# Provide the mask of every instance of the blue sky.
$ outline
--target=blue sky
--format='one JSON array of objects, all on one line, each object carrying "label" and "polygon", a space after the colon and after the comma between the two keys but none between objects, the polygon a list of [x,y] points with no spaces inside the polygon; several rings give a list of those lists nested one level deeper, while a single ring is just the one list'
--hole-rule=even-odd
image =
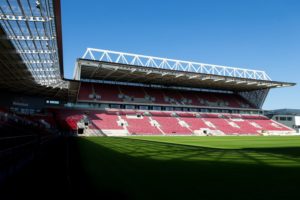
[{"label": "blue sky", "polygon": [[300,1],[296,0],[186,0],[126,0],[98,0],[72,1],[62,0],[62,17],[65,76],[69,78],[73,77],[73,71],[76,58],[82,57],[87,47],[97,48],[163,57],[245,68],[257,69],[266,71],[272,80],[294,82],[298,84],[296,87],[275,89],[271,91],[265,102],[264,109],[295,108],[300,108]]}]

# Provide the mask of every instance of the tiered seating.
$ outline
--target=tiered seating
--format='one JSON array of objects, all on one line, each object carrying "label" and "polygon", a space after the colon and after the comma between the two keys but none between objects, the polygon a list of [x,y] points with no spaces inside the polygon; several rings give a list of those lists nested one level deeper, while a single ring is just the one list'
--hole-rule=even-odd
[{"label": "tiered seating", "polygon": [[88,118],[92,125],[91,128],[109,131],[121,131],[135,135],[159,135],[163,134],[170,135],[184,135],[212,133],[230,135],[244,134],[251,135],[255,135],[260,134],[264,131],[287,132],[292,131],[292,129],[271,120],[263,116],[257,115],[228,114],[206,113],[179,112],[167,111],[153,111],[147,114],[140,111],[132,110],[118,110],[96,111],[89,111],[85,113],[82,111],[63,110],[57,116],[64,121],[71,130],[76,130],[78,121],[82,120],[84,116]]},{"label": "tiered seating", "polygon": [[186,122],[189,126],[189,128],[193,130],[193,131],[202,129],[204,128],[213,129],[215,128],[210,127],[207,125],[205,123],[201,118],[191,117],[181,117],[182,120]]},{"label": "tiered seating", "polygon": [[57,118],[60,120],[62,128],[67,129],[73,130],[73,131],[77,130],[77,123],[81,120],[86,116],[89,120],[92,123],[90,127],[98,129],[123,129],[123,127],[117,125],[118,116],[116,112],[112,112],[108,113],[109,112],[102,111],[96,112],[98,111],[92,111],[85,113],[84,111],[80,110],[59,110],[55,111],[57,114]]},{"label": "tiered seating", "polygon": [[176,112],[176,115],[180,117],[191,117],[193,118],[197,115],[195,113],[191,112]]},{"label": "tiered seating", "polygon": [[206,118],[218,118],[219,116],[219,114],[211,113],[201,113],[201,117]]},{"label": "tiered seating", "polygon": [[112,85],[106,84],[108,85],[100,84],[94,84],[94,89],[96,94],[100,96],[100,100],[103,101],[123,101],[119,97],[120,92],[118,86],[116,85]]},{"label": "tiered seating", "polygon": [[160,125],[160,129],[166,134],[185,134],[189,135],[193,133],[187,128],[180,125],[178,120],[174,117],[168,116],[163,116],[163,113],[154,113],[154,116],[153,114],[152,119],[157,121]]},{"label": "tiered seating", "polygon": [[134,118],[136,119],[130,118],[125,118],[128,124],[127,128],[130,133],[134,135],[160,135],[162,134],[159,129],[155,126],[153,126],[150,124],[150,120],[149,117],[145,116],[144,116],[140,118]]},{"label": "tiered seating", "polygon": [[218,94],[218,98],[228,103],[227,105],[230,107],[234,107],[236,108],[241,107],[240,103],[240,99],[237,95],[227,94]]},{"label": "tiered seating", "polygon": [[264,116],[260,115],[232,115],[232,118],[235,119],[241,119],[241,121],[235,121],[235,123],[239,125],[241,127],[241,131],[245,131],[249,133],[255,132],[256,133],[263,131],[293,131],[290,128],[278,123],[271,120]]},{"label": "tiered seating", "polygon": [[119,114],[122,119],[127,122],[127,126],[126,127],[129,133],[133,135],[160,135],[162,134],[160,130],[155,126],[151,125],[150,118],[147,116],[142,116],[144,115],[140,112],[132,110],[122,110],[117,112],[119,113]]},{"label": "tiered seating", "polygon": [[185,91],[183,95],[184,95],[185,98],[191,101],[190,103],[189,101],[185,104],[189,105],[200,106],[205,106],[204,101],[202,104],[199,100],[199,98],[196,93],[196,92],[189,91]]},{"label": "tiered seating", "polygon": [[32,115],[30,116],[26,116],[26,118],[30,120],[35,122],[46,123],[51,127],[56,127],[56,122],[54,118],[52,117],[54,116],[46,115]]},{"label": "tiered seating", "polygon": [[117,113],[112,113],[101,112],[93,114],[95,116],[91,118],[92,123],[98,128],[101,129],[116,129],[114,130],[121,129],[122,131],[123,127],[118,125],[117,120],[118,122],[118,117]]},{"label": "tiered seating", "polygon": [[261,126],[263,130],[276,131],[290,131],[291,129],[284,126],[271,120],[261,120],[253,119],[250,121],[254,122],[260,126]]},{"label": "tiered seating", "polygon": [[172,104],[185,104],[185,102],[183,102],[183,98],[179,92],[178,91],[170,90],[164,90],[165,98],[165,102]]},{"label": "tiered seating", "polygon": [[120,89],[121,93],[128,96],[135,98],[145,98],[145,94],[146,95],[142,87],[126,86],[121,86]]},{"label": "tiered seating", "polygon": [[87,100],[85,101],[93,100],[93,96],[92,85],[91,83],[86,83],[82,82],[80,85],[80,91],[78,95],[78,99],[81,100]]},{"label": "tiered seating", "polygon": [[199,106],[222,107],[249,108],[251,108],[250,104],[245,100],[241,97],[235,94],[223,93],[202,92],[196,91],[189,91],[166,89],[159,89],[135,86],[113,85],[107,84],[85,83],[81,83],[80,92],[79,90],[78,99],[80,101],[89,101],[98,100],[102,101],[123,102],[139,102],[159,104],[174,105],[190,105]]},{"label": "tiered seating", "polygon": [[67,117],[65,121],[66,121],[67,125],[73,130],[77,130],[77,123],[81,120],[83,116],[81,115],[72,115],[74,116]]},{"label": "tiered seating", "polygon": [[250,123],[247,119],[246,121],[234,121],[234,123],[238,125],[240,127],[239,134],[258,134],[260,130],[259,128],[252,125]]},{"label": "tiered seating", "polygon": [[[0,169],[1,181],[5,180],[5,178],[13,172],[18,172],[21,168],[19,167],[24,167],[24,164],[31,160],[32,156],[39,152],[40,147],[46,142],[51,140],[58,135],[55,129],[49,129],[41,123],[37,121],[32,121],[25,117],[14,114],[1,110],[0,113],[0,152],[1,158]],[[4,173],[8,173],[7,175]]]},{"label": "tiered seating", "polygon": [[202,92],[200,93],[196,93],[199,99],[199,101],[201,104],[202,105],[216,107],[221,106],[225,107],[226,106],[224,102],[220,101],[217,97],[218,96],[214,93]]},{"label": "tiered seating", "polygon": [[206,118],[206,120],[211,122],[215,126],[217,130],[220,130],[226,134],[231,135],[236,133],[236,134],[240,133],[240,128],[236,127],[234,127],[231,125],[224,119],[216,117],[217,118]]},{"label": "tiered seating", "polygon": [[77,123],[83,118],[84,114],[84,113],[80,111],[62,110],[61,112],[57,112],[57,117],[60,122],[61,127],[64,129],[73,130],[71,131],[76,131],[77,129]]},{"label": "tiered seating", "polygon": [[153,102],[159,104],[167,104],[167,103],[164,98],[164,95],[162,91],[158,89],[145,88],[145,91],[149,96],[154,98]]}]

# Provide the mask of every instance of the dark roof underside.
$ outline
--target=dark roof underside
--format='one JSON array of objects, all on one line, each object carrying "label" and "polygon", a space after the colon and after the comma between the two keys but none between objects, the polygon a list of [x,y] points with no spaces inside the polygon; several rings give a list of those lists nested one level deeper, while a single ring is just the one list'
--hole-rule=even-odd
[{"label": "dark roof underside", "polygon": [[130,65],[83,59],[78,59],[77,61],[80,77],[77,77],[78,80],[86,80],[90,79],[97,80],[111,81],[130,82],[146,84],[158,84],[168,86],[172,86],[200,88],[224,90],[237,91],[247,91],[281,87],[296,85],[293,83],[280,82],[274,81],[258,80],[223,76],[207,74],[202,74],[190,72],[175,71],[169,70],[152,68]]},{"label": "dark roof underside", "polygon": [[[76,91],[72,90],[57,88],[43,86],[36,83],[34,79],[14,47],[10,40],[6,39],[7,38],[5,32],[0,25],[0,89],[16,93],[23,94],[39,96],[47,97],[55,99],[66,100],[75,100],[77,91],[77,88],[75,88]],[[76,86],[76,83],[72,84]]]}]

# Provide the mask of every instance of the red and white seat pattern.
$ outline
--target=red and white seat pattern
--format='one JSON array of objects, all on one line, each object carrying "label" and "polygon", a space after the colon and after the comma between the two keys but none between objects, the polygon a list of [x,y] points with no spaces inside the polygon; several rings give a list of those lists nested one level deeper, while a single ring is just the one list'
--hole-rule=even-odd
[{"label": "red and white seat pattern", "polygon": [[165,89],[159,89],[144,87],[133,86],[115,85],[106,84],[88,83],[81,83],[78,96],[78,101],[86,101],[93,102],[97,101],[112,102],[135,102],[137,103],[142,102],[150,104],[173,105],[184,105],[199,106],[222,107],[247,108],[253,108],[247,101],[238,95],[234,94],[226,93],[214,93],[210,92],[190,91],[177,90]]},{"label": "red and white seat pattern", "polygon": [[72,130],[76,130],[77,123],[85,116],[91,124],[91,128],[107,131],[124,131],[129,135],[192,135],[201,132],[206,133],[218,133],[224,135],[258,135],[264,132],[292,132],[292,129],[272,120],[260,115],[213,114],[209,113],[174,112],[160,111],[153,111],[144,114],[142,111],[128,110],[115,110],[97,111],[93,110],[87,112],[80,110],[59,110],[57,115],[61,121]]}]

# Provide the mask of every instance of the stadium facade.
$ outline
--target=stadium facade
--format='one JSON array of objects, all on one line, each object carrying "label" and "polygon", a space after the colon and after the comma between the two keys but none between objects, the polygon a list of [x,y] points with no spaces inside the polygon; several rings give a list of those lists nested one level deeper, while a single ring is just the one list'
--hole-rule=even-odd
[{"label": "stadium facade", "polygon": [[271,119],[276,120],[276,121],[285,125],[296,130],[299,134],[300,132],[300,110],[298,109],[276,109],[278,110],[274,110],[265,112],[266,116],[267,116]]},{"label": "stadium facade", "polygon": [[0,20],[1,47],[0,62],[0,86],[3,97],[1,101],[2,115],[17,116],[35,123],[42,123],[45,127],[73,134],[108,136],[149,135],[271,135],[294,134],[294,130],[282,124],[263,116],[262,107],[270,89],[295,85],[294,83],[274,81],[264,71],[178,60],[91,48],[87,48],[82,58],[77,58],[73,79],[64,79],[60,2],[59,0],[23,1],[1,1]]}]

